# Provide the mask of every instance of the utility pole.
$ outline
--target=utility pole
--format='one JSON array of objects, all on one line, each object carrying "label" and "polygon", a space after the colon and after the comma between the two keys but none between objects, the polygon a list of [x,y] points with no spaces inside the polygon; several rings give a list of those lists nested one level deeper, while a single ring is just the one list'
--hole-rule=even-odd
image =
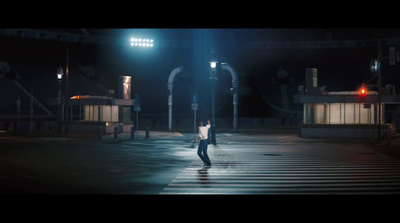
[{"label": "utility pole", "polygon": [[66,106],[65,113],[66,111],[66,134],[68,134],[68,120],[69,114],[68,110],[69,100],[69,68],[69,51],[67,47],[66,56],[66,92],[65,96]]},{"label": "utility pole", "polygon": [[[382,138],[381,137],[381,73],[382,65],[381,67],[378,71],[378,139]],[[381,47],[379,31],[378,32],[378,63],[381,64],[382,58],[382,51]]]},{"label": "utility pole", "polygon": [[196,117],[196,113],[198,109],[198,98],[197,94],[194,94],[192,98],[191,110],[195,111],[194,112],[194,126],[193,137],[194,141],[193,139],[193,144],[192,148],[194,148],[196,143],[196,126],[197,128],[196,122],[197,118]]}]

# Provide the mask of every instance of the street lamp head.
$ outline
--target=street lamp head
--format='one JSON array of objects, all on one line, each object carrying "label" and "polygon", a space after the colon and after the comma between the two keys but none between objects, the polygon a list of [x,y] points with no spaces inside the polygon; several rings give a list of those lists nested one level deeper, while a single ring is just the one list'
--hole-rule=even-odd
[{"label": "street lamp head", "polygon": [[57,70],[57,74],[56,72],[57,78],[60,82],[61,81],[63,76],[63,68],[61,67],[60,66]]},{"label": "street lamp head", "polygon": [[216,68],[218,62],[218,58],[216,52],[212,51],[210,54],[209,61],[211,68],[214,68],[212,69]]},{"label": "street lamp head", "polygon": [[217,69],[217,65],[218,61],[214,60],[212,60],[208,63],[210,63],[211,70],[210,77],[211,79],[215,79],[216,81]]},{"label": "street lamp head", "polygon": [[216,63],[218,62],[210,62],[211,69],[212,68],[216,68]]}]

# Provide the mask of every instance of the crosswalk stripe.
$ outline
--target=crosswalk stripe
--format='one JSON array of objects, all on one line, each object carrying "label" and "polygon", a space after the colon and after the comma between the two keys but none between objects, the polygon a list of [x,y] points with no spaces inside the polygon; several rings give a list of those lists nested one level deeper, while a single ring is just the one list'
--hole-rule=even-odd
[{"label": "crosswalk stripe", "polygon": [[[274,188],[297,187],[295,188],[302,187],[316,187],[320,188],[327,187],[352,187],[379,186],[400,186],[400,183],[381,183],[383,182],[375,183],[366,183],[362,182],[364,183],[333,183],[315,184],[309,183],[297,184],[277,183],[279,184],[274,183],[262,184],[215,184],[213,183],[202,185],[202,188],[211,187],[215,188],[222,187],[260,187],[267,188],[269,187]],[[168,186],[173,187],[196,187],[199,185],[194,183],[174,184],[173,183],[168,185]]]},{"label": "crosswalk stripe", "polygon": [[[356,179],[350,178],[352,179],[328,179],[318,180],[294,179],[289,181],[292,183],[327,183],[331,182],[334,183],[334,182],[338,183],[359,182],[367,183],[368,182],[395,182],[399,181],[400,183],[400,179],[387,178],[387,179],[383,178],[375,179],[374,178],[361,180],[362,179]],[[228,180],[230,179],[226,180],[219,180],[215,182],[211,182],[214,184],[231,183],[240,183],[244,184],[253,183],[288,183],[287,179],[285,180],[267,180],[269,179],[263,180],[251,180],[245,181],[236,179]],[[171,185],[174,183],[197,183],[200,181],[198,180],[184,180],[176,179],[172,181]]]},{"label": "crosswalk stripe", "polygon": [[246,155],[236,154],[236,156],[218,157],[214,154],[213,165],[210,169],[202,169],[202,163],[198,158],[190,164],[168,184],[160,194],[400,194],[400,162],[390,157],[378,154],[355,154],[348,156],[319,157],[267,156],[255,153]]},{"label": "crosswalk stripe", "polygon": [[219,193],[228,194],[226,193],[233,194],[253,193],[272,194],[276,193],[293,194],[301,194],[308,193],[306,194],[331,193],[350,194],[354,194],[354,192],[361,192],[360,194],[366,193],[367,194],[400,194],[398,190],[398,186],[394,187],[387,186],[389,187],[380,187],[374,188],[358,187],[350,188],[352,187],[340,188],[298,188],[294,189],[290,188],[270,188],[272,189],[264,188],[240,188],[232,190],[232,188],[176,188],[168,187],[163,190],[166,190],[160,194],[175,194],[179,193],[186,194],[214,194]]}]

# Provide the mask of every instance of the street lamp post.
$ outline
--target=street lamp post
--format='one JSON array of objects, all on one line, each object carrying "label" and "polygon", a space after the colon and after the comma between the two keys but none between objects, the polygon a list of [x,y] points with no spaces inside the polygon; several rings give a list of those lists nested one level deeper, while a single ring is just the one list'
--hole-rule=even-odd
[{"label": "street lamp post", "polygon": [[238,79],[236,71],[227,63],[222,62],[218,63],[216,56],[212,53],[212,57],[209,63],[210,63],[211,70],[210,75],[212,96],[211,107],[212,118],[211,125],[211,143],[216,144],[215,129],[215,91],[217,78],[218,70],[220,67],[225,70],[226,70],[231,74],[232,80],[232,88],[230,89],[231,93],[233,96],[233,104],[234,108],[233,115],[233,127],[235,133],[237,133],[238,105],[238,95],[239,79]]},{"label": "street lamp post", "polygon": [[232,84],[231,93],[233,96],[233,104],[234,108],[233,115],[233,120],[234,132],[237,133],[237,128],[238,110],[238,95],[239,79],[238,79],[236,71],[227,63],[221,63],[221,68],[228,71],[231,75],[232,79]]},{"label": "street lamp post", "polygon": [[[69,51],[67,47],[66,54],[66,88],[65,101],[66,105],[65,107],[66,119],[65,117],[66,122],[66,126],[65,133],[68,134],[68,120],[69,114],[68,110],[69,104]],[[72,114],[71,112],[71,116],[72,118]]]},{"label": "street lamp post", "polygon": [[62,132],[61,122],[63,121],[62,101],[61,94],[61,86],[63,75],[63,68],[61,67],[60,66],[57,70],[56,74],[58,82],[58,125],[59,133],[63,133]]},{"label": "street lamp post", "polygon": [[198,109],[198,97],[195,93],[192,98],[192,101],[191,108],[194,112],[194,128],[193,139],[194,139],[193,143],[192,148],[194,148],[196,143],[196,112]]},{"label": "street lamp post", "polygon": [[134,110],[136,113],[136,128],[137,132],[139,131],[138,114],[138,112],[141,112],[140,100],[140,96],[137,92],[135,95]]},{"label": "street lamp post", "polygon": [[216,145],[215,126],[215,90],[217,78],[217,66],[218,62],[216,59],[212,59],[210,62],[210,64],[211,70],[209,79],[211,80],[211,117],[211,140],[210,140],[212,144]]},{"label": "street lamp post", "polygon": [[173,98],[173,89],[174,83],[173,85],[174,79],[175,77],[178,73],[183,72],[183,66],[179,66],[181,67],[177,67],[173,70],[171,72],[169,76],[167,85],[168,89],[168,105],[169,109],[168,120],[168,127],[169,131],[172,131],[172,116]]}]

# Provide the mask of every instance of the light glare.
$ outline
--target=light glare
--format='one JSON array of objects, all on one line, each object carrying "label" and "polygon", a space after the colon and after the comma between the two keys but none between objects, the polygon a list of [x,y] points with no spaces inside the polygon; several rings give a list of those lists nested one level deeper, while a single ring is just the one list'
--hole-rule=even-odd
[{"label": "light glare", "polygon": [[134,37],[130,39],[131,41],[131,46],[148,47],[152,47],[155,45],[153,44],[154,40],[152,39],[138,38],[134,38]]}]

